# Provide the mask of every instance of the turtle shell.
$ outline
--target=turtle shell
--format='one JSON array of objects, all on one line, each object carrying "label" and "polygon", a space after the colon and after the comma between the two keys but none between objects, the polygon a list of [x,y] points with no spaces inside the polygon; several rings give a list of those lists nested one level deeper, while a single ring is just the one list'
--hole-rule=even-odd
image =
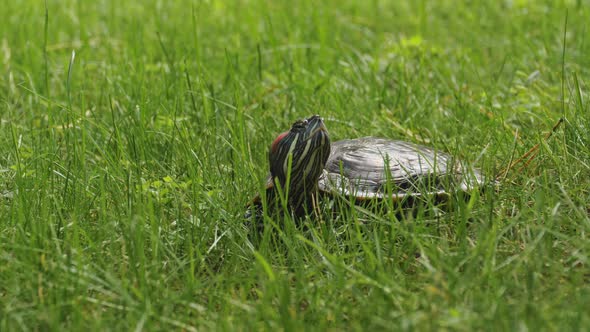
[{"label": "turtle shell", "polygon": [[332,143],[330,155],[318,183],[319,190],[325,193],[338,194],[355,197],[360,200],[369,199],[379,199],[390,197],[395,200],[401,200],[410,196],[414,197],[423,195],[440,196],[446,196],[453,191],[468,191],[482,183],[482,177],[476,170],[463,168],[451,155],[423,146],[407,142],[371,137],[343,140]]}]

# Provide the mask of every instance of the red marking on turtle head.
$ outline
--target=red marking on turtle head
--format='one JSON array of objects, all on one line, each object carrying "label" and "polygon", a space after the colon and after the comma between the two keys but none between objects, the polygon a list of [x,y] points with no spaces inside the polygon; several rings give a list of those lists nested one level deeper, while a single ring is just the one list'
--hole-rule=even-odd
[{"label": "red marking on turtle head", "polygon": [[271,145],[271,153],[275,153],[278,147],[279,143],[289,132],[289,130],[278,135],[275,139]]}]

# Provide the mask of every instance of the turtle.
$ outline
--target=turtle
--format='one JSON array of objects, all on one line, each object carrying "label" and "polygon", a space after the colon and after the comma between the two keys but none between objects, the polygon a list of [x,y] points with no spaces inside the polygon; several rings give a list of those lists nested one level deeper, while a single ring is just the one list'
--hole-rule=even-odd
[{"label": "turtle", "polygon": [[[365,137],[331,142],[328,131],[320,115],[315,115],[294,122],[290,129],[278,135],[271,144],[269,150],[270,173],[266,179],[265,194],[267,207],[274,211],[286,212],[295,217],[303,217],[312,213],[316,197],[326,197],[343,196],[357,202],[389,199],[395,202],[414,201],[418,198],[433,197],[437,199],[447,199],[454,192],[469,192],[483,183],[483,177],[477,169],[465,166],[449,154],[415,143],[376,137]],[[261,194],[257,196],[247,205],[254,208],[256,214],[261,215],[263,203]],[[252,217],[252,211],[250,207],[247,217]]]}]

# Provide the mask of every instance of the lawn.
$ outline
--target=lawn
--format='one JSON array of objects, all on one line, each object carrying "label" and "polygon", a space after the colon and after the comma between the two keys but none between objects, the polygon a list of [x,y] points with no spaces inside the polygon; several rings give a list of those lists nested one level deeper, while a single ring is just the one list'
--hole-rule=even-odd
[{"label": "lawn", "polygon": [[[0,1],[0,184],[0,331],[257,330],[590,330],[590,50],[588,1],[480,1],[215,1],[113,1]],[[253,236],[244,219],[245,204],[264,187],[270,142],[296,119],[321,114],[333,140],[372,135],[415,142],[446,151],[478,167],[490,182],[466,200],[453,196],[450,209],[436,210],[431,204],[411,213],[373,212],[353,205],[334,216],[304,220],[305,227],[295,227],[290,218],[277,222],[260,236]]]}]

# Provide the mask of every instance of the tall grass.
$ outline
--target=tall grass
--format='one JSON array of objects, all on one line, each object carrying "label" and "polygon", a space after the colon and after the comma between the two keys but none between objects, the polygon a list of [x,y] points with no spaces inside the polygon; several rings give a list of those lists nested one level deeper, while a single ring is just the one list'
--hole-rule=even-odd
[{"label": "tall grass", "polygon": [[[0,1],[3,22],[0,32],[0,330],[292,330],[448,329],[455,330],[582,330],[590,327],[589,275],[590,124],[588,94],[590,44],[586,35],[590,12],[585,1],[491,1],[467,4],[451,1],[298,1],[46,1]],[[286,221],[274,236],[268,232],[254,243],[244,224],[245,205],[263,186],[268,167],[267,149],[274,136],[287,129],[295,119],[321,113],[333,139],[373,135],[413,141],[445,150],[479,167],[491,179],[537,143],[539,152],[525,167],[512,167],[496,189],[491,185],[469,201],[456,197],[453,210],[437,214],[426,211],[401,216],[391,209],[377,214],[344,202],[341,214],[308,220],[302,229]],[[543,137],[561,117],[566,120],[549,140]]]}]

